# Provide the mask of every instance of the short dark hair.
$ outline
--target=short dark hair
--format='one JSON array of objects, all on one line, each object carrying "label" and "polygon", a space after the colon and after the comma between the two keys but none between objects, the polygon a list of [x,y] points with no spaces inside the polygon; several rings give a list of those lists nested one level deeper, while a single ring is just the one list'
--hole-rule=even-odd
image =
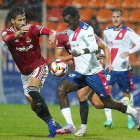
[{"label": "short dark hair", "polygon": [[68,15],[72,16],[73,17],[78,16],[78,18],[80,18],[80,14],[79,11],[76,7],[72,6],[68,6],[64,8],[62,12],[62,16],[64,17]]},{"label": "short dark hair", "polygon": [[25,10],[23,6],[15,6],[17,7],[14,6],[10,11],[9,19],[10,17],[10,19],[14,19],[19,15],[24,15],[25,14]]},{"label": "short dark hair", "polygon": [[123,15],[123,11],[120,9],[113,9],[112,12],[120,12],[121,14],[122,15]]}]

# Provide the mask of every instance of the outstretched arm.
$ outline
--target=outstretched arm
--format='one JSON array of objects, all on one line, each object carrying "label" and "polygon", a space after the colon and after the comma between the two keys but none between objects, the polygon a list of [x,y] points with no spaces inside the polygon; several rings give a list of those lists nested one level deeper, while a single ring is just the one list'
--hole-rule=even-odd
[{"label": "outstretched arm", "polygon": [[61,59],[65,61],[73,60],[72,59],[72,55],[62,56],[63,48],[56,48],[55,51],[55,55],[56,59]]}]

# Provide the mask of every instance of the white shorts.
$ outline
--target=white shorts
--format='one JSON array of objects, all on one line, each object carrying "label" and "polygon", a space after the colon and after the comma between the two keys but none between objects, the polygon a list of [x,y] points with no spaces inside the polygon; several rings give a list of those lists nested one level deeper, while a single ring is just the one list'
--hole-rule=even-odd
[{"label": "white shorts", "polygon": [[41,65],[34,70],[30,75],[22,75],[21,73],[21,78],[23,86],[23,88],[25,96],[29,97],[30,96],[27,91],[27,88],[31,78],[34,77],[40,80],[42,84],[42,87],[44,83],[46,78],[48,75],[48,67],[45,63],[44,65]]}]

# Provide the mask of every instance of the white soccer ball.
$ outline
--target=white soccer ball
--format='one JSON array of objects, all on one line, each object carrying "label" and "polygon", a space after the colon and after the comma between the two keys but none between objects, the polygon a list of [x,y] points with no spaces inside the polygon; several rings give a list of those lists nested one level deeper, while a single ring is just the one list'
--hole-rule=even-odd
[{"label": "white soccer ball", "polygon": [[57,59],[51,63],[50,67],[50,71],[52,74],[53,75],[59,77],[65,75],[68,71],[68,66],[67,62],[64,61],[60,59]]}]

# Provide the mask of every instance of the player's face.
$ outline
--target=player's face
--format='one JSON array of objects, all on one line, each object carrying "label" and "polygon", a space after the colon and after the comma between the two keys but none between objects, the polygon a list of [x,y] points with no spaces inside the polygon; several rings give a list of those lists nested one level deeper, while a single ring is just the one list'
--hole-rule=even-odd
[{"label": "player's face", "polygon": [[14,27],[16,30],[20,30],[22,26],[25,26],[26,24],[26,19],[25,15],[20,15],[16,16],[16,18],[11,20],[12,24],[13,22]]},{"label": "player's face", "polygon": [[120,12],[113,12],[112,15],[112,21],[114,28],[118,29],[119,28],[122,26],[122,22],[123,18]]},{"label": "player's face", "polygon": [[79,25],[78,24],[77,19],[74,19],[76,18],[69,15],[68,15],[64,17],[63,18],[63,19],[69,29],[75,31]]}]

